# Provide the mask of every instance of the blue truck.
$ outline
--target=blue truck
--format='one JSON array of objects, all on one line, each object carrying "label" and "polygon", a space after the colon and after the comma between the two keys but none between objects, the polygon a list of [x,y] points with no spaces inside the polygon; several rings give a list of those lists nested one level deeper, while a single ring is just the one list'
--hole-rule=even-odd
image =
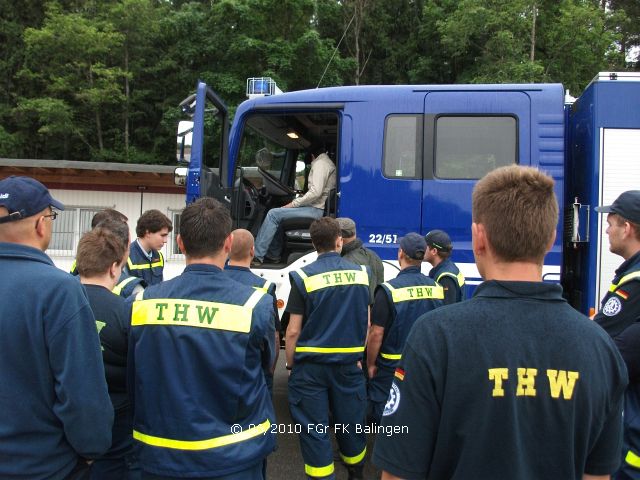
[{"label": "blue truck", "polygon": [[[395,277],[398,240],[409,231],[424,233],[437,228],[448,232],[454,244],[453,258],[466,278],[468,293],[481,281],[471,247],[471,192],[476,181],[494,168],[515,163],[540,168],[554,177],[561,213],[556,242],[544,261],[543,280],[562,283],[571,305],[587,314],[593,312],[621,260],[609,252],[604,220],[592,207],[612,201],[621,191],[640,187],[640,74],[605,72],[598,74],[577,100],[567,105],[562,84],[347,86],[280,93],[269,78],[249,78],[247,86],[248,99],[238,106],[231,124],[226,104],[209,86],[199,81],[196,92],[180,104],[188,119],[179,123],[177,157],[188,165],[177,170],[175,181],[185,183],[187,204],[202,196],[216,197],[230,207],[235,228],[246,228],[256,235],[268,209],[284,205],[304,190],[305,152],[311,145],[323,144],[337,167],[337,186],[325,205],[325,215],[350,217],[356,222],[358,237],[384,260],[386,278]],[[257,272],[276,283],[280,300],[288,297],[288,272],[315,258],[308,233],[309,220],[302,218],[283,224],[284,255],[280,264],[266,264]]]}]

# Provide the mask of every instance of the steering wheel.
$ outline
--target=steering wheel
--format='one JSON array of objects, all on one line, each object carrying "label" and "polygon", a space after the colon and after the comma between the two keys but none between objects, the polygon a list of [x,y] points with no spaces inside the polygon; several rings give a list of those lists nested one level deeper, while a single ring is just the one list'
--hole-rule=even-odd
[{"label": "steering wheel", "polygon": [[295,195],[295,191],[289,187],[283,184],[275,177],[267,171],[262,168],[263,167],[258,167],[258,171],[262,176],[264,180],[264,184],[267,190],[268,194],[276,196],[291,196]]},{"label": "steering wheel", "polygon": [[244,207],[243,218],[249,218],[253,217],[259,197],[259,192],[255,185],[247,179],[243,177],[242,180],[242,187],[245,194],[243,199],[244,201]]}]

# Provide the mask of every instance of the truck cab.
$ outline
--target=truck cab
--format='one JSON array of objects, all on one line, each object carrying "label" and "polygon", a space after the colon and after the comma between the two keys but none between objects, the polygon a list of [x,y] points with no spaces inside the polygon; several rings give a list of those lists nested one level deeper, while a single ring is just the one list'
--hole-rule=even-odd
[{"label": "truck cab", "polygon": [[[334,87],[251,97],[238,106],[230,129],[226,106],[208,86],[199,82],[196,93],[183,102],[183,109],[192,116],[192,145],[186,146],[179,135],[179,150],[191,153],[186,180],[188,203],[202,196],[216,197],[230,207],[235,228],[246,228],[256,236],[268,210],[285,204],[304,191],[308,170],[307,151],[310,146],[321,142],[337,168],[337,187],[325,208],[325,215],[351,217],[357,224],[357,236],[383,259],[387,279],[397,274],[398,240],[409,231],[425,234],[432,229],[446,230],[454,244],[453,258],[467,279],[468,294],[480,281],[471,246],[471,193],[475,182],[490,170],[514,163],[542,168],[554,177],[560,206],[564,205],[564,90],[560,84],[369,86]],[[285,251],[280,264],[267,264],[257,272],[278,284],[278,297],[288,298],[288,271],[314,259],[306,222],[284,227]],[[563,226],[559,225],[556,243],[545,264],[545,280],[559,281]]]}]

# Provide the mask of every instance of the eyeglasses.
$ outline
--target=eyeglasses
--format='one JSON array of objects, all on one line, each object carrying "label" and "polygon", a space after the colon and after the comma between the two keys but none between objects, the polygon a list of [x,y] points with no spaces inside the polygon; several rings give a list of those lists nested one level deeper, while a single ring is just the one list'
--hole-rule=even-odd
[{"label": "eyeglasses", "polygon": [[52,219],[52,221],[57,219],[58,213],[57,211],[52,211],[52,213],[47,215],[43,215],[43,217],[47,217]]}]

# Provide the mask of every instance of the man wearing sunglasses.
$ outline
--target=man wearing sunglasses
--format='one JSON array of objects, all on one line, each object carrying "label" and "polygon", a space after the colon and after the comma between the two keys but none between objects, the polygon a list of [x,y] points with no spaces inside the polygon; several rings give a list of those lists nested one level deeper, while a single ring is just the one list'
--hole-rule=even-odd
[{"label": "man wearing sunglasses", "polygon": [[45,253],[52,235],[52,223],[58,215],[54,209],[63,210],[64,206],[52,197],[46,187],[32,178],[13,176],[0,180],[0,325],[0,478],[58,478],[73,479],[88,478],[88,459],[99,456],[110,447],[113,410],[108,394],[95,320],[80,283],[69,274],[57,268]]}]

